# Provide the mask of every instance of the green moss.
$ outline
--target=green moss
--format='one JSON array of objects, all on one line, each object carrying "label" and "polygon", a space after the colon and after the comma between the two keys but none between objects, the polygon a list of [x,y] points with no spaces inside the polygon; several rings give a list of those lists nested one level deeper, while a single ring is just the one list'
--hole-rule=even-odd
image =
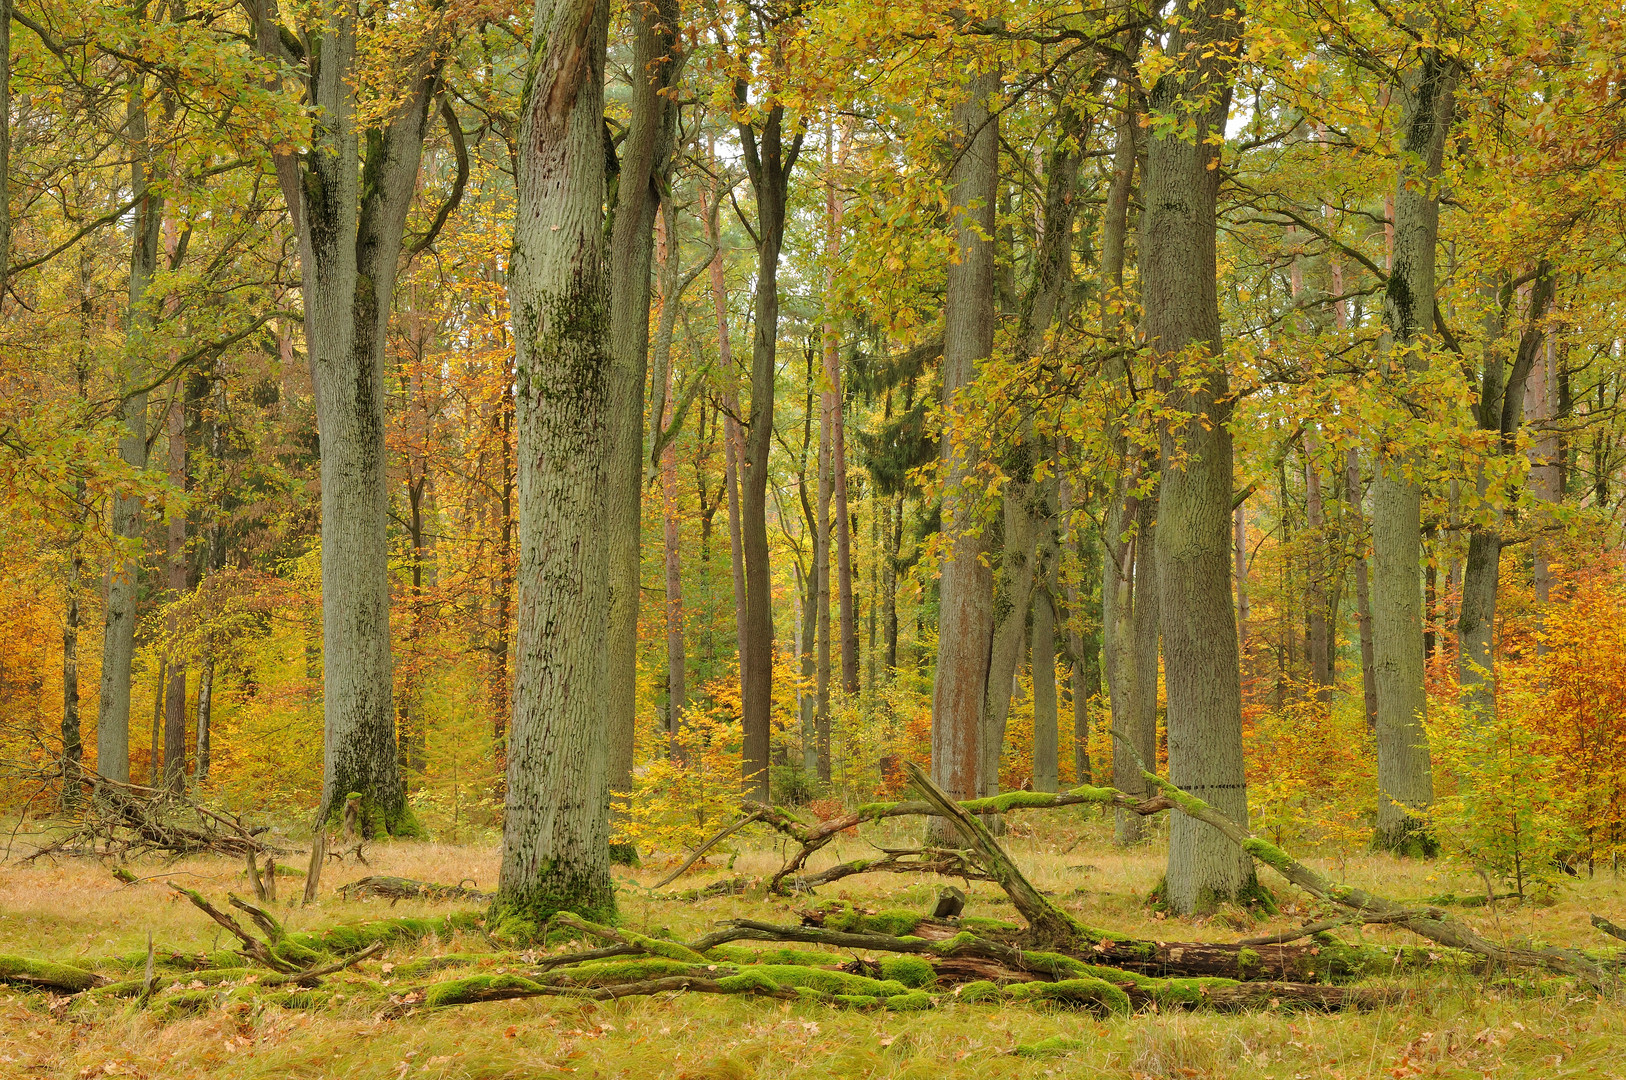
[{"label": "green moss", "polygon": [[557,969],[551,973],[552,977],[584,985],[597,985],[612,982],[635,981],[678,975],[687,975],[710,978],[715,974],[709,966],[660,957],[596,962]]},{"label": "green moss", "polygon": [[317,965],[327,958],[324,954],[287,938],[270,947],[271,954],[278,958],[299,968],[309,968]]},{"label": "green moss", "polygon": [[967,813],[976,814],[1004,813],[1014,809],[1036,809],[1054,807],[1057,798],[1056,794],[1031,791],[1010,791],[996,796],[966,801],[960,804]]},{"label": "green moss", "polygon": [[748,967],[733,975],[725,976],[717,980],[721,989],[729,993],[777,993],[784,988],[759,967]]},{"label": "green moss", "polygon": [[100,977],[91,972],[70,966],[16,956],[0,955],[0,982],[72,992],[78,992],[91,988],[101,981]]},{"label": "green moss", "polygon": [[907,993],[894,995],[885,998],[885,1004],[886,1008],[893,1011],[920,1011],[932,1008],[934,1003],[931,997],[923,991],[915,990]]},{"label": "green moss", "polygon": [[1237,970],[1245,976],[1252,970],[1256,970],[1262,966],[1262,958],[1257,951],[1247,948],[1243,948],[1238,951],[1236,962]]},{"label": "green moss", "polygon": [[1242,842],[1241,847],[1243,851],[1258,861],[1270,866],[1285,876],[1295,861],[1282,848],[1256,837],[1250,837]]},{"label": "green moss", "polygon": [[214,1006],[220,996],[217,991],[204,989],[185,991],[166,996],[152,1012],[153,1019],[159,1023],[165,1023],[205,1011]]},{"label": "green moss", "polygon": [[542,991],[542,985],[526,978],[508,974],[480,975],[433,984],[424,991],[424,1003],[426,1007],[438,1007],[461,1004],[477,1001],[488,995],[504,991]]},{"label": "green moss", "polygon": [[449,920],[404,917],[337,926],[321,931],[299,932],[288,935],[283,941],[314,952],[342,956],[352,955],[378,942],[399,943],[418,941],[434,935],[444,937],[449,936]]},{"label": "green moss", "polygon": [[977,1003],[996,1002],[1004,999],[1006,995],[1005,990],[993,981],[979,980],[966,983],[961,986],[956,996],[960,1001],[968,1003]]},{"label": "green moss", "polygon": [[893,802],[877,802],[861,805],[853,812],[861,820],[879,821],[885,813],[900,804]]},{"label": "green moss", "polygon": [[960,920],[961,927],[972,930],[984,936],[1002,937],[1020,934],[1024,929],[1017,924],[1002,920],[972,916],[962,916]]},{"label": "green moss", "polygon": [[845,958],[839,954],[786,948],[761,950],[723,944],[706,952],[707,959],[739,965],[766,964],[821,965],[837,965]]},{"label": "green moss", "polygon": [[639,868],[641,864],[635,844],[611,844],[609,851],[611,865]]},{"label": "green moss", "polygon": [[1386,851],[1401,857],[1432,859],[1439,855],[1439,845],[1426,820],[1408,815],[1392,830],[1375,830],[1370,844],[1373,850]]},{"label": "green moss", "polygon": [[1063,1036],[1053,1036],[1034,1043],[1019,1044],[1011,1051],[1015,1056],[1030,1057],[1047,1057],[1067,1054],[1079,1050],[1085,1049],[1087,1045],[1084,1041]]},{"label": "green moss", "polygon": [[902,937],[912,933],[919,924],[923,917],[920,913],[908,910],[893,910],[872,914],[857,912],[850,903],[844,902],[838,907],[826,909],[823,926],[828,929],[852,933],[871,933]]},{"label": "green moss", "polygon": [[1119,987],[1101,978],[1085,977],[1049,982],[1018,983],[1010,987],[1007,992],[1016,1001],[1049,1001],[1073,1005],[1080,1005],[1111,1013],[1129,1013],[1130,1005],[1128,995]]},{"label": "green moss", "polygon": [[756,965],[741,970],[754,972],[785,986],[810,988],[821,993],[835,995],[841,994],[886,997],[906,993],[910,988],[895,980],[880,980],[833,970],[795,965]]},{"label": "green moss", "polygon": [[392,975],[397,978],[410,978],[458,967],[469,967],[492,963],[499,959],[509,962],[516,962],[515,954],[488,954],[446,954],[422,958],[397,965]]},{"label": "green moss", "polygon": [[1236,901],[1246,907],[1257,909],[1270,916],[1279,915],[1279,908],[1273,893],[1259,882],[1255,875],[1236,895]]},{"label": "green moss", "polygon": [[215,950],[206,954],[210,968],[216,969],[237,968],[246,968],[250,966],[248,960],[240,954],[227,950]]},{"label": "green moss", "polygon": [[915,956],[898,955],[884,958],[879,962],[883,978],[900,983],[912,989],[916,989],[934,984],[937,980],[936,972],[932,965],[927,961]]}]

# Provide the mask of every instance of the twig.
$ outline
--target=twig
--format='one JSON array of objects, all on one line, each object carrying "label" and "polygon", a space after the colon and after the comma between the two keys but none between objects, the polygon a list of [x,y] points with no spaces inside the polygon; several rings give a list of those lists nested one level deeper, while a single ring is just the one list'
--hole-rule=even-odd
[{"label": "twig", "polygon": [[756,810],[716,833],[697,848],[684,863],[653,886],[652,890],[661,889],[679,877],[712,848],[728,836],[749,824],[762,818],[762,810]]}]

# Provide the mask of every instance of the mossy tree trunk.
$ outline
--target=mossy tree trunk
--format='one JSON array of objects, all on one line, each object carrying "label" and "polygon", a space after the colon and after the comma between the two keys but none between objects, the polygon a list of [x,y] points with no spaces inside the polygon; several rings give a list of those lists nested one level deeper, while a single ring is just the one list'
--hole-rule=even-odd
[{"label": "mossy tree trunk", "polygon": [[[1373,843],[1382,848],[1425,851],[1431,849],[1420,815],[1434,801],[1429,749],[1424,720],[1426,705],[1421,577],[1421,487],[1409,477],[1407,455],[1379,452],[1372,489],[1373,567],[1371,581],[1375,683],[1377,692],[1378,819]],[[1437,178],[1452,117],[1456,62],[1435,49],[1422,48],[1401,75],[1399,89],[1402,106],[1398,172],[1394,202],[1394,258],[1384,298],[1385,349],[1392,383],[1426,370],[1435,323],[1435,258],[1439,213]]]},{"label": "mossy tree trunk", "polygon": [[[1182,415],[1162,422],[1162,473],[1156,532],[1162,643],[1166,664],[1170,780],[1202,797],[1240,824],[1248,820],[1243,766],[1237,634],[1231,591],[1232,444],[1227,426],[1231,410],[1216,291],[1216,200],[1221,172],[1218,159],[1242,27],[1231,0],[1181,0],[1165,51],[1178,62],[1149,91],[1149,111],[1175,121],[1172,128],[1154,123],[1148,143],[1141,236],[1141,282],[1145,335],[1160,370],[1167,403]],[[1255,881],[1251,862],[1221,835],[1203,823],[1177,813],[1172,823],[1165,895],[1175,912],[1192,913],[1242,894]]]},{"label": "mossy tree trunk", "polygon": [[275,155],[276,171],[299,238],[307,344],[311,359],[321,443],[321,490],[324,743],[323,814],[335,813],[351,792],[363,795],[367,831],[414,831],[398,767],[391,653],[387,526],[388,512],[383,375],[386,331],[405,229],[441,68],[439,33],[428,32],[414,53],[401,59],[401,98],[374,126],[360,126],[359,13],[346,3],[323,8],[295,28],[284,25],[276,0],[256,0],[251,9],[259,51],[295,72],[314,111],[308,151]]},{"label": "mossy tree trunk", "polygon": [[607,0],[537,0],[529,81],[522,108],[515,233],[509,292],[515,338],[520,556],[514,712],[509,747],[502,857],[494,916],[519,923],[511,932],[523,936],[559,909],[599,918],[613,913],[614,899],[609,870],[609,740],[605,699],[609,557],[603,508],[611,493],[612,416],[609,293],[603,241],[605,185],[602,108],[608,13]]}]

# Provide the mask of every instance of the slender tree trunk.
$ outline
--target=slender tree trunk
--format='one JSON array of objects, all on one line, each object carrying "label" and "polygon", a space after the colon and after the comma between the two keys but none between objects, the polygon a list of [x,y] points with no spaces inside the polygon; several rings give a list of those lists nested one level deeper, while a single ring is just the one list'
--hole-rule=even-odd
[{"label": "slender tree trunk", "polygon": [[[931,776],[935,783],[958,801],[981,794],[984,751],[983,709],[987,686],[993,603],[991,574],[983,561],[983,542],[968,488],[978,469],[975,451],[945,430],[940,445],[943,491],[942,526],[946,542],[939,589],[939,644],[933,691]],[[960,410],[959,396],[972,381],[976,362],[992,352],[994,329],[994,214],[998,167],[997,123],[987,104],[1000,85],[997,68],[983,64],[969,77],[963,98],[953,107],[953,166],[950,173],[950,194],[957,255],[946,269],[942,385],[944,424],[951,429]]]},{"label": "slender tree trunk", "polygon": [[164,703],[166,694],[168,667],[167,658],[161,658],[157,669],[153,701],[149,749],[149,766],[146,782],[148,787],[156,789],[161,785],[162,777],[164,741],[162,724]]},{"label": "slender tree trunk", "polygon": [[[1496,710],[1495,661],[1493,643],[1501,549],[1500,508],[1493,509],[1497,519],[1487,528],[1474,528],[1470,532],[1458,620],[1458,669],[1461,700],[1480,719],[1493,718]],[[1517,434],[1523,423],[1527,380],[1537,385],[1539,417],[1546,419],[1546,372],[1538,362],[1544,352],[1545,333],[1543,322],[1553,299],[1554,280],[1545,261],[1541,265],[1529,297],[1525,324],[1511,368],[1504,380],[1504,352],[1493,343],[1485,351],[1478,416],[1481,429],[1498,433],[1497,454],[1507,457],[1517,452]],[[1476,491],[1482,500],[1489,490],[1483,468],[1476,480]],[[1529,379],[1534,371],[1539,379]]]},{"label": "slender tree trunk", "polygon": [[[1133,553],[1133,582],[1128,629],[1129,684],[1123,728],[1135,753],[1130,755],[1115,738],[1114,754],[1114,784],[1134,783],[1140,787],[1122,790],[1149,793],[1149,787],[1141,774],[1136,754],[1148,770],[1157,770],[1159,661],[1162,619],[1159,561],[1157,557],[1157,501],[1149,496],[1136,504],[1137,530]],[[1137,815],[1126,815],[1115,818],[1115,841],[1122,845],[1134,843],[1144,836],[1144,820]]]},{"label": "slender tree trunk", "polygon": [[1362,488],[1358,451],[1352,448],[1348,452],[1345,476],[1346,504],[1351,517],[1348,533],[1355,545],[1353,557],[1357,607],[1357,624],[1361,661],[1364,714],[1369,732],[1375,733],[1377,716],[1377,695],[1366,535],[1367,531],[1362,510]]},{"label": "slender tree trunk", "polygon": [[[1208,136],[1224,129],[1241,30],[1236,10],[1227,0],[1181,0],[1167,53],[1182,59],[1150,89],[1153,111],[1178,110],[1196,124],[1195,137],[1179,131],[1150,137],[1143,197],[1141,282],[1145,336],[1157,363],[1171,373],[1162,380],[1169,404],[1192,418],[1188,423],[1164,422],[1156,546],[1166,673],[1170,779],[1245,827],[1248,820],[1242,746],[1237,631],[1231,596],[1232,447],[1228,426],[1231,408],[1216,293],[1216,207],[1219,147]],[[1166,898],[1171,909],[1186,915],[1243,896],[1254,883],[1253,862],[1210,826],[1176,812],[1171,823]]]},{"label": "slender tree trunk", "polygon": [[905,495],[900,491],[887,506],[887,551],[882,564],[883,621],[885,642],[885,667],[889,683],[895,676],[898,660],[899,622],[897,601],[898,563],[901,556],[904,523]]},{"label": "slender tree trunk", "polygon": [[1234,550],[1234,572],[1237,601],[1239,659],[1246,664],[1248,652],[1248,626],[1251,613],[1247,586],[1248,576],[1246,502],[1237,504],[1233,512]]},{"label": "slender tree trunk", "polygon": [[[1101,536],[1092,525],[1080,530],[1078,541],[1079,572],[1067,585],[1069,643],[1072,656],[1071,671],[1072,728],[1075,781],[1080,784],[1091,783],[1093,773],[1090,752],[1091,701],[1101,690],[1102,627],[1099,619],[1092,614],[1099,607],[1089,602],[1094,583],[1101,579]],[[1071,487],[1063,476],[1060,484],[1059,499],[1062,521],[1072,520]]]},{"label": "slender tree trunk", "polygon": [[82,769],[82,739],[79,694],[78,645],[81,615],[80,606],[82,571],[82,555],[77,540],[71,549],[63,639],[62,798],[63,809],[70,810],[79,804]]},{"label": "slender tree trunk", "polygon": [[[647,370],[653,230],[661,194],[670,178],[677,105],[667,92],[680,77],[686,58],[680,40],[681,19],[677,0],[646,0],[628,5],[632,50],[629,124],[614,185],[609,264],[611,365],[611,497],[605,508],[610,566],[610,605],[608,615],[606,700],[611,791],[624,792],[632,788],[636,702],[642,482],[644,470],[644,391]],[[617,844],[611,855],[619,863],[633,862],[636,852]],[[671,736],[675,737],[682,704],[668,718]],[[681,676],[677,688],[681,703],[683,689]]]},{"label": "slender tree trunk", "polygon": [[[167,619],[168,648],[170,652],[164,710],[164,787],[170,791],[181,791],[185,788],[187,741],[186,714],[187,692],[187,664],[176,648],[180,629],[177,613],[172,606]],[[169,517],[166,532],[167,594],[172,605],[183,598],[187,590],[186,514],[177,512]],[[184,492],[187,488],[187,454],[181,382],[177,380],[167,422],[169,482],[173,489]]]},{"label": "slender tree trunk", "polygon": [[10,24],[12,16],[12,0],[0,0],[0,299],[5,296],[10,266],[11,235],[9,186],[11,139],[10,131],[11,97],[10,79],[12,73],[10,35]]},{"label": "slender tree trunk", "polygon": [[[1421,488],[1408,474],[1406,458],[1379,453],[1372,492],[1374,666],[1378,691],[1377,744],[1379,798],[1375,845],[1400,852],[1429,853],[1436,848],[1421,817],[1434,800],[1426,717],[1421,590]],[[1455,62],[1436,50],[1425,47],[1402,77],[1401,161],[1394,197],[1394,258],[1384,302],[1384,321],[1390,379],[1398,381],[1427,367],[1426,340],[1434,331],[1435,254],[1439,209],[1436,181],[1452,116]]]},{"label": "slender tree trunk", "polygon": [[[680,522],[676,444],[672,439],[662,451],[663,521],[666,637],[668,686],[667,729],[670,751],[673,757],[681,756],[678,740],[686,704],[686,659],[681,565]],[[672,422],[671,370],[669,365],[666,371],[666,404],[663,426],[669,427]]]},{"label": "slender tree trunk", "polygon": [[515,930],[540,935],[545,919],[560,909],[598,920],[614,915],[615,901],[609,870],[609,733],[606,729],[607,625],[610,567],[604,504],[615,489],[610,471],[615,443],[608,283],[603,246],[605,185],[602,115],[608,8],[604,0],[537,0],[533,27],[533,71],[522,106],[515,234],[509,288],[516,349],[520,558],[515,705],[508,760],[502,860],[493,917],[524,923]]},{"label": "slender tree trunk", "polygon": [[1332,688],[1331,668],[1332,636],[1328,615],[1326,520],[1319,472],[1314,459],[1315,440],[1307,433],[1305,442],[1306,515],[1308,560],[1306,598],[1306,652],[1312,696],[1321,704],[1330,704]]},{"label": "slender tree trunk", "polygon": [[[828,782],[830,778],[830,688],[832,670],[830,561],[831,553],[832,452],[834,413],[840,406],[833,400],[834,396],[827,387],[820,397],[820,418],[816,489],[816,517],[814,537],[814,591],[816,647],[815,689],[816,699],[815,728],[819,779]],[[828,381],[833,365],[834,341],[827,340],[824,376]],[[834,330],[827,329],[827,338]]]},{"label": "slender tree trunk", "polygon": [[1054,610],[1050,591],[1047,583],[1037,589],[1033,604],[1033,635],[1031,647],[1034,709],[1033,754],[1034,764],[1033,787],[1040,792],[1056,792],[1059,788],[1058,747],[1059,740],[1055,663]]},{"label": "slender tree trunk", "polygon": [[[772,587],[767,528],[767,488],[769,455],[772,443],[779,301],[777,279],[788,196],[788,181],[801,147],[803,132],[799,129],[786,148],[783,143],[784,107],[777,105],[770,109],[760,131],[743,123],[739,132],[748,174],[756,195],[758,268],[751,376],[751,402],[741,481],[742,542],[746,583],[745,621],[742,660],[742,702],[744,737],[743,780],[747,794],[764,803],[770,802],[769,769],[773,647]],[[746,89],[741,83],[736,92],[743,102]]]},{"label": "slender tree trunk", "polygon": [[213,655],[206,655],[201,666],[197,695],[196,744],[196,760],[195,783],[200,786],[207,783],[211,764],[211,733],[214,669],[215,665]]},{"label": "slender tree trunk", "polygon": [[[147,147],[148,123],[142,80],[137,79],[129,92],[126,131],[136,154],[131,166],[131,181],[136,197],[125,331],[128,347],[120,368],[121,409],[120,458],[131,469],[144,469],[148,464],[145,340],[154,316],[145,295],[157,270],[164,198],[153,186],[154,174]],[[100,696],[97,720],[97,771],[111,781],[130,781],[129,752],[132,666],[137,615],[139,558],[133,554],[108,567]],[[142,536],[141,498],[116,495],[112,496],[112,536],[138,546]]]},{"label": "slender tree trunk", "polygon": [[[854,598],[849,509],[839,328],[834,317],[834,299],[837,262],[841,252],[841,231],[844,208],[832,174],[826,182],[826,267],[825,296],[826,315],[823,331],[823,370],[824,384],[822,414],[828,428],[830,481],[834,500],[835,534],[836,590],[839,607],[839,643],[843,691],[850,696],[859,692],[858,636]],[[844,126],[837,148],[834,133],[827,128],[827,150],[835,155],[834,169],[843,167],[847,153],[848,133]]]}]

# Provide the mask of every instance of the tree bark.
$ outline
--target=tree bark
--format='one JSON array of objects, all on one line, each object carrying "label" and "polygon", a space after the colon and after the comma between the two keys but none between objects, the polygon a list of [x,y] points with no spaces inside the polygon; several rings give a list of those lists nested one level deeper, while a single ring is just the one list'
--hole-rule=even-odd
[{"label": "tree bark", "polygon": [[[745,616],[741,658],[744,743],[742,779],[746,793],[759,801],[769,802],[770,718],[773,676],[772,580],[767,536],[766,495],[769,456],[772,443],[779,301],[777,278],[787,207],[789,178],[801,149],[804,132],[799,128],[785,147],[783,137],[784,105],[770,107],[759,131],[750,123],[741,123],[739,131],[745,164],[756,196],[758,268],[752,358],[750,415],[744,451],[741,493],[742,542],[746,583]],[[736,87],[736,96],[743,107],[748,89],[742,80]]]},{"label": "tree bark", "polygon": [[[678,742],[687,698],[686,685],[686,658],[681,565],[680,526],[676,442],[672,439],[662,451],[663,523],[663,540],[668,697],[666,723],[670,753],[675,758],[682,757]],[[671,370],[669,364],[666,370],[666,403],[663,427],[670,425],[673,408],[671,389]],[[630,771],[627,787],[615,789],[614,769],[612,765],[612,789],[630,791]],[[617,632],[612,622],[610,634]],[[636,644],[636,626],[632,632]]]},{"label": "tree bark", "polygon": [[[680,40],[681,22],[677,0],[646,0],[628,5],[632,50],[628,128],[611,197],[613,209],[609,263],[611,370],[611,496],[605,508],[610,567],[606,697],[611,790],[624,793],[632,788],[636,702],[642,482],[644,471],[644,390],[648,364],[653,230],[661,193],[667,186],[671,171],[677,105],[667,91],[679,80],[687,57]],[[618,847],[614,854],[618,862],[630,862],[633,852]],[[670,732],[675,738],[677,713],[668,716]]]},{"label": "tree bark", "polygon": [[1058,744],[1058,715],[1055,664],[1054,610],[1049,584],[1045,581],[1036,591],[1033,604],[1033,628],[1031,654],[1034,708],[1033,755],[1034,774],[1033,789],[1043,792],[1059,791]]},{"label": "tree bark", "polygon": [[940,444],[943,490],[942,527],[946,541],[939,588],[939,645],[933,690],[931,778],[952,797],[963,801],[981,794],[984,750],[983,708],[987,687],[993,599],[991,571],[982,561],[983,545],[970,488],[978,470],[975,449],[954,437],[955,418],[960,410],[959,396],[973,379],[976,362],[992,353],[994,326],[994,214],[998,167],[997,121],[990,113],[989,98],[998,91],[998,70],[983,63],[973,71],[952,114],[950,193],[957,257],[946,269],[942,387],[945,427]]},{"label": "tree bark", "polygon": [[[129,92],[126,122],[127,139],[136,150],[131,166],[131,184],[136,194],[126,322],[127,354],[120,366],[121,422],[119,449],[122,462],[132,469],[145,469],[148,462],[145,339],[154,317],[145,295],[157,270],[164,198],[155,188],[142,79],[138,78]],[[100,697],[97,719],[97,772],[108,779],[122,784],[130,781],[129,748],[132,668],[138,601],[139,557],[130,554],[111,565],[107,573]],[[114,494],[112,498],[112,537],[138,549],[142,535],[141,498]]]},{"label": "tree bark", "polygon": [[[1162,642],[1165,656],[1170,779],[1245,827],[1248,819],[1242,748],[1237,631],[1231,596],[1232,445],[1228,425],[1231,409],[1216,291],[1216,208],[1219,147],[1208,139],[1224,130],[1241,31],[1240,18],[1228,0],[1181,0],[1166,53],[1182,59],[1149,90],[1150,111],[1177,114],[1196,127],[1194,135],[1155,132],[1149,140],[1143,196],[1141,285],[1146,340],[1161,371],[1166,403],[1190,419],[1162,422],[1162,473],[1156,532]],[[1165,895],[1171,910],[1186,915],[1244,895],[1256,881],[1251,861],[1208,825],[1178,813],[1172,820]]]},{"label": "tree bark", "polygon": [[502,859],[493,917],[513,920],[515,932],[540,934],[545,919],[563,909],[594,919],[613,915],[615,904],[609,869],[609,733],[606,729],[607,619],[610,571],[604,503],[615,489],[610,471],[615,443],[608,283],[603,242],[606,186],[602,115],[608,12],[606,0],[537,0],[532,41],[533,67],[522,109],[515,234],[509,289],[516,348],[520,557],[515,705],[508,760]]},{"label": "tree bark", "polygon": [[320,816],[336,814],[350,793],[362,794],[366,831],[415,832],[397,760],[389,619],[387,452],[385,438],[383,374],[386,332],[407,214],[411,205],[441,65],[440,31],[428,31],[414,53],[400,59],[400,97],[390,112],[364,131],[358,127],[358,17],[347,5],[327,8],[302,27],[304,44],[297,56],[289,47],[298,37],[282,25],[276,0],[255,0],[252,9],[259,51],[297,71],[315,115],[307,153],[279,151],[273,160],[299,238],[306,336],[311,359],[321,440],[324,771]]},{"label": "tree bark", "polygon": [[[1421,487],[1406,476],[1406,457],[1379,452],[1372,489],[1374,667],[1378,696],[1376,732],[1379,794],[1375,846],[1403,852],[1431,852],[1435,846],[1421,816],[1434,801],[1427,730],[1421,592]],[[1394,257],[1384,301],[1384,325],[1391,379],[1422,372],[1428,365],[1428,341],[1435,327],[1435,258],[1439,212],[1437,178],[1452,117],[1456,62],[1435,49],[1423,48],[1401,79],[1400,162],[1394,197]]]},{"label": "tree bark", "polygon": [[1377,700],[1367,546],[1367,530],[1362,509],[1362,490],[1358,450],[1351,448],[1348,452],[1345,474],[1345,496],[1350,522],[1347,532],[1355,546],[1353,555],[1357,610],[1357,625],[1361,658],[1364,715],[1369,733],[1376,733]]},{"label": "tree bark", "polygon": [[[177,613],[172,606],[167,618],[168,649],[170,654],[164,698],[164,761],[163,786],[167,791],[178,792],[184,789],[186,780],[187,731],[186,722],[187,686],[187,663],[177,649],[180,628]],[[166,530],[166,550],[168,601],[174,605],[184,597],[188,583],[186,514],[177,512],[169,517]],[[188,488],[186,435],[181,381],[177,378],[167,422],[168,452],[168,479],[172,489],[183,492]]]},{"label": "tree bark", "polygon": [[1321,704],[1330,704],[1332,688],[1332,629],[1329,622],[1326,547],[1326,520],[1321,487],[1321,477],[1314,459],[1315,440],[1307,433],[1305,439],[1306,514],[1308,561],[1305,599],[1306,611],[1306,654],[1312,696]]},{"label": "tree bark", "polygon": [[[816,518],[814,538],[813,600],[815,611],[816,663],[815,670],[817,773],[821,780],[828,782],[830,778],[830,688],[832,665],[830,601],[831,514],[832,490],[831,475],[834,410],[839,408],[827,386],[820,396],[820,418],[816,489]],[[824,376],[828,379],[836,362],[832,357],[835,342],[827,342]]]},{"label": "tree bark", "polygon": [[[1458,622],[1458,670],[1461,701],[1479,720],[1494,718],[1496,706],[1493,640],[1502,539],[1500,528],[1503,510],[1492,506],[1493,521],[1489,526],[1471,528],[1462,588]],[[1481,430],[1496,433],[1497,441],[1492,453],[1500,456],[1517,453],[1517,432],[1524,422],[1526,384],[1543,350],[1545,335],[1543,322],[1553,299],[1554,280],[1545,261],[1541,263],[1531,290],[1525,322],[1510,371],[1504,372],[1504,350],[1494,341],[1486,344],[1477,417]],[[1489,486],[1482,466],[1476,479],[1476,490],[1482,502]]]}]

